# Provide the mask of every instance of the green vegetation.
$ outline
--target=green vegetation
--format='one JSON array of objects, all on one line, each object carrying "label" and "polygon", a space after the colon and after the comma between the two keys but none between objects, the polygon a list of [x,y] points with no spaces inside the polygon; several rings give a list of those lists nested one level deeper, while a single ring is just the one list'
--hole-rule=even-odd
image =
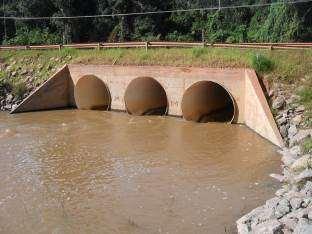
[{"label": "green vegetation", "polygon": [[302,146],[303,146],[303,149],[304,153],[311,153],[312,151],[312,138],[310,138],[306,140],[305,141]]},{"label": "green vegetation", "polygon": [[14,97],[22,98],[23,96],[27,91],[27,87],[25,82],[24,81],[20,81],[14,84],[12,84],[12,93]]},{"label": "green vegetation", "polygon": [[[12,68],[8,69],[16,72],[14,79],[18,80],[21,75],[26,76],[25,71],[33,71],[31,74],[35,81],[41,82],[49,77],[56,69],[69,62],[74,63],[78,63],[120,65],[161,65],[184,66],[223,68],[253,68],[259,73],[271,81],[277,81],[289,84],[305,84],[307,88],[301,91],[302,101],[308,106],[311,99],[311,88],[312,80],[311,76],[312,66],[312,50],[296,51],[274,51],[247,49],[198,48],[192,49],[151,49],[146,52],[145,49],[114,49],[92,50],[84,50],[66,49],[59,51],[55,50],[47,51],[12,51],[0,53],[0,60],[3,60]],[[4,71],[0,72],[0,78],[5,76]]]},{"label": "green vegetation", "polygon": [[249,29],[247,33],[247,38],[251,41],[266,41],[275,42],[282,41],[286,42],[291,41],[295,38],[298,38],[300,33],[299,30],[301,22],[299,15],[299,13],[295,7],[290,7],[286,5],[278,5],[265,10],[264,15],[262,11],[257,11],[255,15],[252,19]]},{"label": "green vegetation", "polygon": [[252,67],[259,73],[263,73],[271,71],[273,68],[273,63],[270,59],[265,56],[261,54],[254,54],[251,59]]},{"label": "green vegetation", "polygon": [[[29,44],[82,42],[103,41],[158,40],[185,41],[200,41],[205,40],[209,42],[275,42],[312,41],[312,2],[296,4],[283,4],[260,7],[247,7],[228,9],[204,11],[198,11],[130,16],[72,19],[35,20],[19,21],[7,19],[6,24],[7,40],[4,42],[4,29],[3,21],[0,22],[0,42],[12,44]],[[219,0],[192,1],[188,0],[155,0],[151,1],[143,0],[103,0],[99,1],[93,0],[25,0],[21,1],[15,0],[5,0],[4,11],[7,16],[25,16],[29,17],[48,16],[63,16],[106,15],[122,13],[159,11],[165,11],[177,9],[194,9],[212,7],[218,7]],[[245,5],[254,5],[272,2],[282,2],[282,0],[269,1],[255,0],[243,0],[229,1],[221,0],[221,6],[226,7]],[[2,7],[0,15],[4,14]]]},{"label": "green vegetation", "polygon": [[[55,50],[45,51],[9,51],[0,53],[0,59],[11,66],[12,70],[16,70],[17,74],[16,77],[25,70],[33,70],[33,73],[40,82],[48,77],[50,72],[63,65],[68,62],[75,63],[129,65],[163,65],[204,67],[219,68],[253,68],[261,74],[266,76],[271,81],[280,81],[284,83],[291,84],[311,83],[312,59],[312,50],[296,51],[276,51],[248,49],[210,48],[178,49],[151,49],[146,52],[145,49],[114,49],[92,50],[84,50],[66,49],[59,51]],[[309,89],[301,92],[303,97],[303,102],[307,102],[311,94]]]},{"label": "green vegetation", "polygon": [[[307,126],[311,126],[312,128],[312,78],[310,75],[308,82],[306,81],[304,86],[300,89],[298,93],[300,97],[300,103],[304,105],[306,109],[305,112],[305,121],[307,124]],[[307,144],[311,146],[311,141],[310,144]]]},{"label": "green vegetation", "polygon": [[59,44],[62,42],[61,37],[55,34],[51,33],[49,33],[48,29],[40,30],[42,29],[28,29],[27,27],[23,27],[16,30],[16,36],[10,39],[6,42],[3,43],[14,45],[24,45],[43,44]]},{"label": "green vegetation", "polygon": [[22,98],[27,91],[32,87],[36,87],[49,78],[52,74],[54,72],[62,66],[69,62],[72,58],[70,54],[75,54],[75,52],[73,51],[64,50],[60,52],[58,51],[48,51],[44,52],[40,51],[24,51],[8,52],[0,53],[0,57],[4,62],[6,64],[5,68],[1,69],[0,76],[0,97],[8,90],[14,97]]}]

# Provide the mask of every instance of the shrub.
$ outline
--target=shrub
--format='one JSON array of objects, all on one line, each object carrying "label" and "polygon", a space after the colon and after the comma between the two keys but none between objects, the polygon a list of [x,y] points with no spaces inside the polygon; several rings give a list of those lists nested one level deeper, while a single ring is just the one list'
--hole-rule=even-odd
[{"label": "shrub", "polygon": [[308,153],[312,152],[312,139],[310,138],[306,140],[305,140],[303,144],[303,149],[304,153]]},{"label": "shrub", "polygon": [[7,91],[11,91],[12,87],[11,83],[8,81],[6,73],[4,71],[0,71],[0,96],[3,96]]},{"label": "shrub", "polygon": [[272,70],[274,66],[273,62],[268,58],[265,56],[261,54],[254,54],[251,59],[252,67],[259,73],[263,73],[268,72]]},{"label": "shrub", "polygon": [[12,93],[15,97],[16,96],[20,98],[22,98],[25,93],[26,93],[27,89],[26,84],[23,82],[18,82],[14,84],[13,85],[12,89]]},{"label": "shrub", "polygon": [[22,28],[17,29],[15,37],[14,37],[5,42],[11,45],[28,45],[49,44],[58,44],[62,42],[61,37],[55,34],[49,32],[48,29],[42,29],[44,30],[38,29],[29,29],[25,27],[20,27]]}]

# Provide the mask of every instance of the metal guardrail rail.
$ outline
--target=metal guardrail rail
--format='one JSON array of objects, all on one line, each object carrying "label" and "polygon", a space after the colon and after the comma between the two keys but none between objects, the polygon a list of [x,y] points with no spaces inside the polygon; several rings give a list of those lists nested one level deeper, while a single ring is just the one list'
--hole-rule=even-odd
[{"label": "metal guardrail rail", "polygon": [[64,48],[87,49],[98,49],[121,48],[145,48],[146,50],[150,48],[189,48],[204,47],[227,48],[255,49],[283,50],[295,50],[312,49],[312,42],[306,43],[239,43],[235,44],[227,43],[213,43],[189,42],[133,42],[111,43],[84,43],[74,44],[60,45],[39,45],[17,46],[0,46],[0,51],[11,50],[47,50],[56,49],[61,50]]}]

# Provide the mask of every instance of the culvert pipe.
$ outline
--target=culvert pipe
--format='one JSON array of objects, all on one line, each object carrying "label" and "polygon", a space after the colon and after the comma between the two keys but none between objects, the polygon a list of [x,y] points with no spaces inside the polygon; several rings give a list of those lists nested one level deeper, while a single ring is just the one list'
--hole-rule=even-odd
[{"label": "culvert pipe", "polygon": [[140,77],[131,81],[126,90],[124,98],[125,102],[126,109],[129,114],[136,115],[165,115],[167,112],[167,108],[168,104],[166,92],[159,82],[153,78],[149,77]]},{"label": "culvert pipe", "polygon": [[225,88],[218,84],[214,82],[210,81],[201,81],[196,83],[186,90],[183,96],[182,103],[182,110],[183,116],[186,120],[190,121],[201,122],[233,122],[235,115],[235,103],[231,95]]},{"label": "culvert pipe", "polygon": [[85,110],[107,110],[110,108],[111,102],[111,96],[108,88],[104,82],[100,79],[97,77],[93,75],[85,75],[79,79],[75,87],[74,92],[74,96],[76,105],[78,109]]}]

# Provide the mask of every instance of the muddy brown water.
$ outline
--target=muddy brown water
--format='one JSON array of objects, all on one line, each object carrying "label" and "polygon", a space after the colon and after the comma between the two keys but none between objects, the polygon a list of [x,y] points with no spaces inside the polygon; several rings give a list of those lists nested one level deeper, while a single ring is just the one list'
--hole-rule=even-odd
[{"label": "muddy brown water", "polygon": [[279,172],[279,157],[274,146],[244,126],[220,124],[198,124],[171,117],[134,117],[123,113],[67,110],[63,111],[40,112],[12,115],[0,112],[0,233],[193,233],[236,233],[235,222],[240,216],[261,204],[274,194],[277,184],[269,177],[270,173]]}]

